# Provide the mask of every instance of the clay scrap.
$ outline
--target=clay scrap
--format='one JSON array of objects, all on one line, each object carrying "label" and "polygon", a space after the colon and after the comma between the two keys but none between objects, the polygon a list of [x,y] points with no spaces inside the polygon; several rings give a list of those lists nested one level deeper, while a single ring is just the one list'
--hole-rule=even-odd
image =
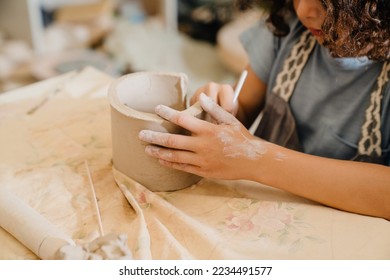
[{"label": "clay scrap", "polygon": [[123,234],[117,234],[111,233],[105,236],[101,236],[96,238],[90,242],[86,242],[83,244],[77,244],[69,235],[52,223],[10,191],[3,187],[0,190],[0,226],[8,232],[40,258],[44,260],[52,260],[56,259],[71,260],[112,259],[110,260],[127,259],[132,259],[132,255],[127,246],[127,236]]}]

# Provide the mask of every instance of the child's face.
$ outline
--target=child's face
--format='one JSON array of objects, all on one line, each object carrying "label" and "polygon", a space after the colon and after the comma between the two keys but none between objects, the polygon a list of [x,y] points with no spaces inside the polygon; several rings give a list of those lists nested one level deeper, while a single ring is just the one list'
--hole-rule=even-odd
[{"label": "child's face", "polygon": [[326,12],[320,0],[294,0],[293,2],[296,13],[298,17],[304,26],[314,35],[318,42],[318,43],[322,44],[323,40],[323,33],[321,27],[324,21],[326,14]]}]

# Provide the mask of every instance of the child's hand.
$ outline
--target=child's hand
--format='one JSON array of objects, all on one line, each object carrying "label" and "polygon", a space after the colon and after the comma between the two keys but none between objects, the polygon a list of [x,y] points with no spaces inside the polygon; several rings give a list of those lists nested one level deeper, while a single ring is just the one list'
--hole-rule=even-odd
[{"label": "child's hand", "polygon": [[198,119],[183,112],[180,112],[165,106],[157,106],[156,113],[162,117],[190,131],[192,136],[163,133],[146,130],[140,132],[139,136],[141,140],[148,142],[155,145],[148,145],[145,150],[147,154],[159,159],[160,164],[180,170],[196,174],[203,177],[207,177],[225,179],[241,179],[250,177],[251,165],[257,159],[261,158],[267,151],[267,143],[252,136],[246,128],[233,116],[224,110],[205,95],[201,94],[198,98],[203,109],[211,115],[216,124]]},{"label": "child's hand", "polygon": [[233,100],[234,94],[234,90],[232,86],[227,84],[220,84],[211,82],[207,84],[196,90],[190,101],[191,105],[197,102],[201,93],[203,93],[210,97],[214,102],[218,104],[224,109],[228,112],[234,115],[237,113],[238,107],[238,102],[234,103]]}]

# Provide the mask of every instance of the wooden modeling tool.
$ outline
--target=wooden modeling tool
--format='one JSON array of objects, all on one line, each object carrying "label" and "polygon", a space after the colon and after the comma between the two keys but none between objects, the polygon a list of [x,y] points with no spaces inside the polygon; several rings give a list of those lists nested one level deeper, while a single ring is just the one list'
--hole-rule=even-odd
[{"label": "wooden modeling tool", "polygon": [[85,164],[87,171],[90,187],[92,195],[92,199],[94,203],[95,210],[98,222],[99,228],[99,232],[101,238],[104,234],[104,233],[100,211],[98,204],[94,186],[91,174],[87,160],[85,160]]},{"label": "wooden modeling tool", "polygon": [[248,72],[247,70],[244,70],[241,74],[237,85],[234,92],[233,103],[236,103],[240,93],[243,85],[247,76]]}]

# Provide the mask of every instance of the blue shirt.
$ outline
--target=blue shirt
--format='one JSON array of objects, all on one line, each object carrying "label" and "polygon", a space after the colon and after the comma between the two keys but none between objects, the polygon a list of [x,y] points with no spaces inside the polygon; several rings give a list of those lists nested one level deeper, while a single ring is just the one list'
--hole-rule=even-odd
[{"label": "blue shirt", "polygon": [[[326,47],[316,44],[298,81],[290,101],[290,106],[296,122],[299,137],[305,153],[331,158],[344,159],[352,159],[357,153],[357,148],[361,135],[361,128],[365,120],[365,112],[370,103],[370,95],[377,82],[378,77],[382,69],[383,63],[372,61],[365,57],[355,58],[333,58]],[[281,71],[285,60],[305,28],[297,18],[291,22],[291,32],[284,38],[275,37],[262,20],[241,35],[241,41],[248,54],[250,66],[262,81],[267,84],[267,94],[271,94],[277,75]],[[386,84],[383,94],[381,113],[382,153],[390,152],[390,83]],[[390,160],[388,156],[386,165],[390,165]]]}]

